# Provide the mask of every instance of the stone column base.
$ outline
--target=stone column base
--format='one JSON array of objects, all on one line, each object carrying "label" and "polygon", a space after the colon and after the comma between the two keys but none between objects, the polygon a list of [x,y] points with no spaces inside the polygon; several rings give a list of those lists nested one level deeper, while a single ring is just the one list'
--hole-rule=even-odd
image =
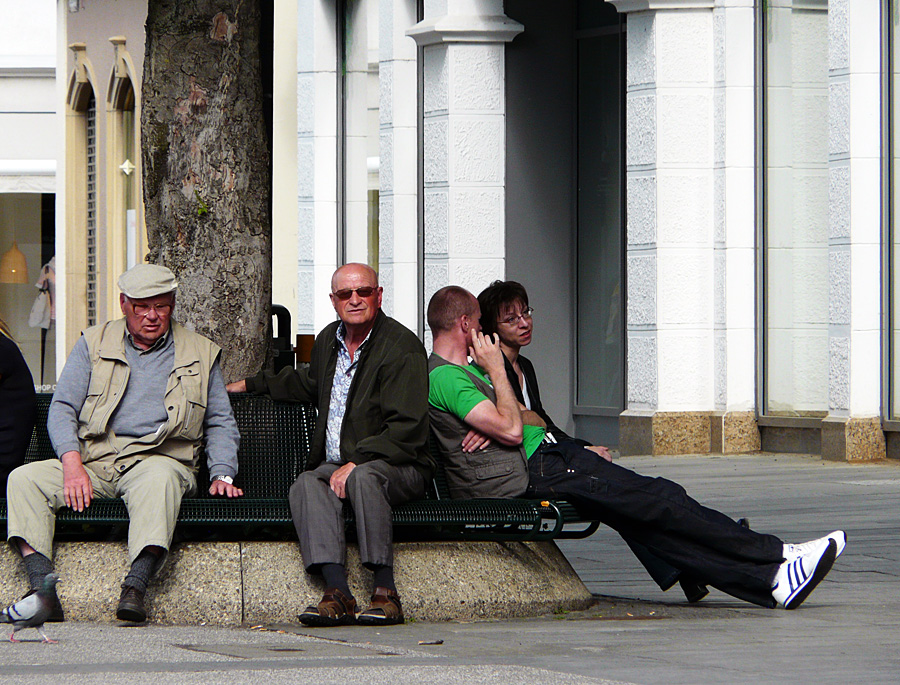
[{"label": "stone column base", "polygon": [[[510,543],[478,542],[422,542],[395,545],[395,576],[407,618],[422,621],[468,620],[537,616],[549,613],[586,609],[593,597],[554,542]],[[229,625],[294,622],[307,605],[318,603],[324,588],[321,579],[304,573],[297,543],[271,542],[219,542],[176,544],[165,567],[152,581],[146,598],[151,623]],[[57,588],[67,620],[114,622],[121,582],[127,571],[127,550],[124,542],[72,542],[57,544],[53,561],[61,580]],[[3,544],[0,554],[0,602],[5,607],[23,596],[28,586],[19,556]],[[357,546],[349,546],[347,564],[351,589],[363,609],[367,607],[372,588],[372,574],[360,567]]]},{"label": "stone column base", "polygon": [[826,459],[846,461],[868,461],[886,458],[886,444],[880,418],[876,417],[864,418],[829,417],[822,420],[821,427],[821,456]]},{"label": "stone column base", "polygon": [[619,416],[620,451],[623,456],[636,455],[664,455],[720,453],[725,454],[755,452],[760,450],[760,436],[754,412],[657,412],[625,411]]}]

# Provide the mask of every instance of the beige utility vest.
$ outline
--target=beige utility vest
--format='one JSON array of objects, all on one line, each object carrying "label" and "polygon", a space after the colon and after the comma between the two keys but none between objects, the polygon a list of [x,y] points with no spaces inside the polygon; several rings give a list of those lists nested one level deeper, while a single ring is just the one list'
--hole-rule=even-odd
[{"label": "beige utility vest", "polygon": [[119,404],[126,389],[131,372],[125,357],[126,334],[125,319],[119,319],[84,330],[83,335],[88,347],[92,368],[88,392],[79,414],[78,436],[82,447],[82,462],[94,462],[93,468],[111,478],[115,471],[125,471],[148,454],[163,454],[196,468],[202,441],[210,371],[221,350],[210,341],[172,321],[170,332],[174,339],[175,355],[173,368],[169,375],[164,398],[168,420],[156,433],[141,437],[118,437],[108,427],[110,418]]}]

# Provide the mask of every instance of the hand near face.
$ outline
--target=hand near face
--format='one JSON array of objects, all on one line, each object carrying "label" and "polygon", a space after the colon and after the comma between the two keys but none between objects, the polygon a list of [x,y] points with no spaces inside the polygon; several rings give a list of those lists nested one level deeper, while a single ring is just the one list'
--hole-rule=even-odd
[{"label": "hand near face", "polygon": [[469,355],[479,367],[483,368],[490,376],[499,373],[505,373],[505,365],[504,358],[497,335],[487,336],[473,328],[470,332],[471,341],[469,345]]}]

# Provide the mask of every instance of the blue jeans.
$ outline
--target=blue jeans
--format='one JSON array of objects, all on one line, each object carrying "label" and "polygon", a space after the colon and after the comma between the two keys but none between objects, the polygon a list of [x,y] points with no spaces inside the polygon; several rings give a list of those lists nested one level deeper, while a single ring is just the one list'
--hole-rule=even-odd
[{"label": "blue jeans", "polygon": [[646,477],[607,461],[573,441],[562,440],[557,443],[542,443],[529,460],[529,497],[568,500],[585,516],[598,519],[628,539],[638,542],[663,561],[695,578],[733,596],[766,607],[774,607],[771,588],[778,567],[783,560],[783,543],[779,538],[746,529],[728,516],[702,505],[687,495],[683,487],[667,479]]}]

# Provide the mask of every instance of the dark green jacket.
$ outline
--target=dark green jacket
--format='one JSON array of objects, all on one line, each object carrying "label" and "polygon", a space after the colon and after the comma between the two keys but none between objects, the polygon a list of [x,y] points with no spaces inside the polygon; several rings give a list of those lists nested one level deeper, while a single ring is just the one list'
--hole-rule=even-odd
[{"label": "dark green jacket", "polygon": [[[359,364],[350,387],[342,429],[340,447],[343,460],[358,464],[377,459],[396,465],[410,464],[416,467],[427,481],[432,477],[434,463],[427,450],[428,431],[428,381],[426,352],[420,340],[403,325],[379,311],[368,342],[359,352]],[[316,338],[309,367],[298,371],[286,367],[277,376],[266,371],[246,380],[248,392],[268,395],[277,400],[306,401],[316,404],[318,413],[309,469],[325,460],[325,438],[330,399],[339,343],[334,335],[341,322],[337,321],[324,328]]]}]

